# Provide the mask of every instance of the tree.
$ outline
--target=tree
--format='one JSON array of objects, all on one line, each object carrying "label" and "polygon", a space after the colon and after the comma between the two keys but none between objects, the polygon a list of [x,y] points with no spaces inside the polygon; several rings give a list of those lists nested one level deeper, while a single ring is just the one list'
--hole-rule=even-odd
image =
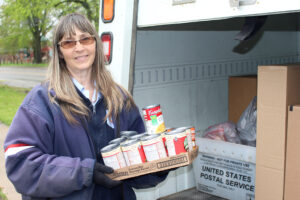
[{"label": "tree", "polygon": [[21,23],[19,24],[14,23],[14,20],[10,18],[12,17],[10,16],[6,16],[8,17],[2,18],[0,29],[0,43],[1,49],[0,54],[13,54],[19,51],[19,49],[23,48],[27,48],[31,47],[32,42],[31,39],[31,34],[27,26]]},{"label": "tree", "polygon": [[64,15],[68,13],[74,12],[78,12],[83,14],[87,16],[87,17],[95,26],[98,31],[99,21],[99,0],[61,0],[54,6],[61,9],[62,10],[61,15]]},{"label": "tree", "polygon": [[93,22],[96,28],[98,28],[99,20],[99,0],[5,0],[5,2],[1,9],[0,43],[2,49],[9,50],[9,52],[16,52],[18,49],[31,46],[34,52],[34,63],[42,63],[41,40],[42,38],[46,38],[47,33],[49,32],[58,18],[72,12],[78,12],[87,16],[89,20]]},{"label": "tree", "polygon": [[6,30],[6,34],[2,40],[2,44],[9,36],[14,41],[10,41],[19,44],[15,46],[19,47],[21,42],[18,42],[18,38],[25,32],[28,33],[28,31],[32,34],[28,39],[31,43],[34,53],[34,63],[42,63],[41,42],[41,38],[46,36],[48,32],[52,27],[54,22],[51,17],[51,12],[54,7],[54,3],[58,2],[51,0],[5,0],[5,3],[2,8],[2,18],[1,23],[6,23],[2,26],[2,33],[5,32],[3,29],[7,29]]}]

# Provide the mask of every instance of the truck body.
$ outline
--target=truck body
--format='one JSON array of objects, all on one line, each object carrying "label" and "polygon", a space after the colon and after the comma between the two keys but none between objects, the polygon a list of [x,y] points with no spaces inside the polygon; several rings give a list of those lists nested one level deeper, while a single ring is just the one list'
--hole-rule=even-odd
[{"label": "truck body", "polygon": [[[165,123],[167,127],[194,126],[198,134],[203,132],[208,126],[228,120],[228,77],[232,76],[257,74],[257,66],[263,65],[300,62],[300,2],[296,0],[279,1],[265,0],[243,1],[239,0],[221,1],[177,0],[126,0],[113,2],[113,19],[108,22],[101,18],[99,25],[99,35],[110,33],[112,39],[110,43],[111,47],[105,49],[110,52],[110,61],[107,65],[115,80],[132,93],[135,101],[140,110],[144,107],[155,104],[161,105]],[[155,199],[187,189],[195,187],[195,181],[192,166],[188,166],[171,172],[166,180],[155,188],[136,190],[137,199]],[[235,39],[238,34],[247,34],[247,26],[256,28],[248,39],[243,41]],[[100,16],[102,16],[106,1],[100,0]],[[258,27],[261,17],[265,18],[261,28]]]}]

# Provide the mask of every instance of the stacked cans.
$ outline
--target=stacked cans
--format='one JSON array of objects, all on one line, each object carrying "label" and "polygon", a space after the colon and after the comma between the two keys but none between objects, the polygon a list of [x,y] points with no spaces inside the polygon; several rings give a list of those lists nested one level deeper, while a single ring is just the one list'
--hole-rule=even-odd
[{"label": "stacked cans", "polygon": [[154,105],[143,108],[143,111],[147,132],[142,134],[138,134],[134,131],[122,131],[120,134],[121,136],[109,142],[109,145],[100,150],[105,164],[106,165],[111,167],[114,169],[119,169],[128,166],[144,163],[148,161],[153,161],[171,156],[174,156],[195,149],[195,127],[165,128],[163,117],[160,105]]},{"label": "stacked cans", "polygon": [[179,128],[173,129],[168,132],[165,133],[166,141],[166,146],[168,151],[168,155],[171,156],[177,155],[184,152],[191,151],[196,147],[194,139],[195,139],[195,128],[193,127],[181,127]]}]

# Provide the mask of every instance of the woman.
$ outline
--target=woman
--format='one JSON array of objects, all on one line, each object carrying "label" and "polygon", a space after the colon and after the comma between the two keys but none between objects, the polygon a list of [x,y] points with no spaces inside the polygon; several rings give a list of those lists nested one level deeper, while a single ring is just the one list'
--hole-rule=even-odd
[{"label": "woman", "polygon": [[20,107],[11,125],[4,145],[6,161],[6,172],[18,192],[22,194],[23,199],[66,199],[71,200],[108,199],[136,199],[135,194],[131,187],[140,188],[153,187],[165,179],[167,173],[147,175],[123,181],[114,181],[104,174],[113,172],[112,168],[104,166],[100,151],[111,140],[118,137],[120,131],[127,130],[133,130],[140,133],[145,131],[143,121],[131,96],[127,91],[113,81],[111,75],[105,67],[101,41],[92,24],[83,16],[79,14],[69,14],[61,19],[56,28],[53,40],[53,56],[49,66],[48,81],[36,87],[29,93]]}]

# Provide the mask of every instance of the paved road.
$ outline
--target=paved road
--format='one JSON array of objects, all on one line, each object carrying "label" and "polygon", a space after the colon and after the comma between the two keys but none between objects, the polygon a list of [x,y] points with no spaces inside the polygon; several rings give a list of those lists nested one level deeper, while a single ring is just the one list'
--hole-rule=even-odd
[{"label": "paved road", "polygon": [[36,85],[38,84],[45,79],[46,75],[47,68],[45,67],[42,68],[38,67],[0,67],[0,82],[7,85],[11,86],[27,88],[32,88]]}]

